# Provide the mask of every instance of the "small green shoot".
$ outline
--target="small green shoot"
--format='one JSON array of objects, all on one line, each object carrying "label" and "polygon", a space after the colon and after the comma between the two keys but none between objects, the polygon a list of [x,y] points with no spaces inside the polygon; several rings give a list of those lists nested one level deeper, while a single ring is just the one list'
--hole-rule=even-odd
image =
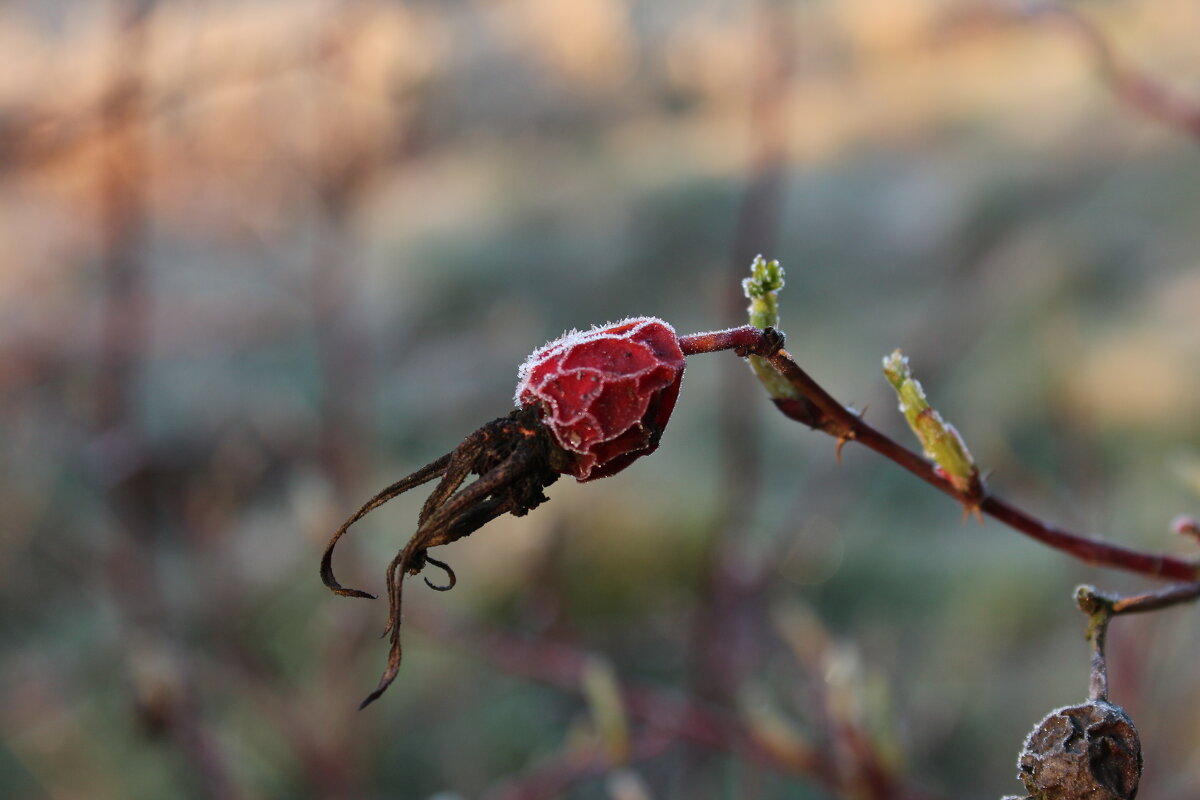
[{"label": "small green shoot", "polygon": [[976,464],[957,430],[950,424],[929,404],[921,385],[912,375],[907,358],[898,349],[883,359],[883,372],[897,393],[901,411],[923,447],[925,455],[937,465],[943,475],[954,487],[969,507],[973,507],[982,493],[982,485]]}]

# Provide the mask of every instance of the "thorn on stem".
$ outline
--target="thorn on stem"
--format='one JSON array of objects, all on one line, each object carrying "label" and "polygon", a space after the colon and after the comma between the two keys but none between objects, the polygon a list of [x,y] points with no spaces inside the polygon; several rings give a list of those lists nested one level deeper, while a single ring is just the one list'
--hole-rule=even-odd
[{"label": "thorn on stem", "polygon": [[979,525],[983,525],[984,521],[979,501],[974,501],[962,499],[963,511],[962,522],[966,522],[969,518],[973,516]]},{"label": "thorn on stem", "polygon": [[1200,541],[1200,521],[1194,517],[1189,515],[1181,515],[1172,520],[1171,527],[1173,533],[1183,536],[1187,536]]},{"label": "thorn on stem", "polygon": [[854,438],[852,432],[844,433],[838,436],[835,448],[835,457],[838,464],[841,465],[842,461],[841,455],[843,448],[847,442]]}]

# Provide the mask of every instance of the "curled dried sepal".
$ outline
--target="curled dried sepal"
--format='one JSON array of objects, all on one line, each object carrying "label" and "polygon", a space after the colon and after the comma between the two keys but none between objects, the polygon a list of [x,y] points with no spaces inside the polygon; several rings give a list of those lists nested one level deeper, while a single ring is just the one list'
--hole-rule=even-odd
[{"label": "curled dried sepal", "polygon": [[[438,477],[442,478],[427,499],[419,515],[417,530],[388,566],[386,576],[389,611],[384,633],[391,637],[387,665],[377,686],[359,707],[365,707],[385,691],[397,675],[401,661],[402,586],[405,576],[418,574],[429,563],[447,572],[447,583],[440,585],[425,581],[432,588],[443,591],[452,588],[456,580],[450,567],[428,556],[427,550],[464,538],[503,513],[523,515],[547,499],[542,490],[556,480],[572,457],[558,448],[546,427],[539,420],[540,410],[530,406],[486,424],[467,437],[452,452],[381,491],[349,518],[331,538],[321,562],[320,576],[327,587],[339,595],[372,598],[371,594],[342,586],[333,574],[332,557],[339,540],[357,520],[402,493]],[[480,477],[472,483],[462,486],[473,472]]]},{"label": "curled dried sepal", "polygon": [[409,490],[441,476],[445,473],[452,454],[447,454],[385,488],[365,503],[358,511],[345,521],[332,537],[323,554],[320,564],[320,575],[323,583],[335,593],[342,596],[359,597],[375,599],[375,595],[360,590],[342,586],[333,573],[332,558],[336,546],[352,525],[373,510]]},{"label": "curled dried sepal", "polygon": [[921,385],[912,375],[908,360],[898,349],[883,359],[883,371],[898,395],[900,409],[923,447],[925,455],[937,465],[941,474],[951,483],[967,505],[973,508],[982,496],[983,489],[977,466],[957,430],[942,417],[928,402]]},{"label": "curled dried sepal", "polygon": [[1139,735],[1132,721],[1122,708],[1102,700],[1093,700],[1083,704],[1056,709],[1041,721],[1028,736],[1018,761],[1018,779],[1022,781],[1033,800],[1135,800],[1142,770],[1142,755]]}]

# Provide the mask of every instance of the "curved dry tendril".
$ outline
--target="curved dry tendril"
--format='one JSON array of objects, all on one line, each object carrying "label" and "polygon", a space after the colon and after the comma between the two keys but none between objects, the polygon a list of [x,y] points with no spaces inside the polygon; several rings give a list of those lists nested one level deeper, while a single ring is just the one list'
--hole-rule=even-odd
[{"label": "curved dry tendril", "polygon": [[360,509],[347,519],[332,537],[323,554],[320,565],[320,575],[325,586],[341,596],[361,597],[376,599],[375,595],[363,591],[342,586],[335,577],[332,568],[332,556],[337,543],[352,525],[368,513],[401,494],[444,474],[451,461],[453,453],[449,453],[385,488],[365,503]]},{"label": "curved dry tendril", "polygon": [[426,576],[424,579],[425,584],[430,588],[436,591],[450,591],[456,584],[457,580],[456,575],[452,568],[447,564],[443,562],[426,555],[425,562],[441,569],[447,574],[448,583],[441,585],[432,583]]},{"label": "curved dry tendril", "polygon": [[[447,570],[451,577],[450,585],[433,589],[445,590],[454,585],[454,576],[447,566],[428,557],[425,552],[430,547],[448,543],[468,535],[501,514],[518,508],[514,498],[489,498],[525,475],[535,456],[530,451],[517,448],[497,466],[485,472],[477,481],[455,493],[440,506],[431,512],[406,545],[389,564],[387,571],[389,618],[384,634],[390,634],[390,648],[387,664],[376,687],[360,704],[361,710],[381,695],[394,680],[398,672],[402,656],[400,629],[402,606],[402,584],[406,574],[416,574],[428,563],[433,563]],[[480,451],[471,438],[453,452],[443,483],[454,481],[456,461],[476,457]]]},{"label": "curved dry tendril", "polygon": [[[558,477],[548,450],[548,437],[538,421],[540,410],[529,406],[482,426],[463,440],[453,451],[377,493],[343,524],[331,539],[322,558],[320,573],[323,581],[333,592],[345,596],[374,598],[370,593],[342,586],[333,575],[332,554],[339,540],[356,521],[396,496],[440,476],[440,480],[422,506],[415,532],[386,568],[388,619],[382,635],[391,637],[387,665],[375,690],[359,706],[364,707],[382,694],[397,675],[401,658],[400,631],[403,577],[420,573],[428,563],[443,570],[449,581],[443,585],[425,581],[433,590],[447,591],[456,585],[456,573],[445,563],[427,556],[428,549],[462,539],[505,512],[521,515],[547,499],[541,491]],[[463,483],[473,472],[480,476],[464,488]]]}]

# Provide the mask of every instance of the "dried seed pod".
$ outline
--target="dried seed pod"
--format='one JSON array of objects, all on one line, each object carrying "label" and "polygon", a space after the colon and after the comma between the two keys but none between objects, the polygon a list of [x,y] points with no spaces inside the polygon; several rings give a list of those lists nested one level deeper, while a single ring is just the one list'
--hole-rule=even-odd
[{"label": "dried seed pod", "polygon": [[1018,762],[1018,777],[1025,785],[1032,800],[1134,800],[1142,770],[1141,744],[1136,727],[1122,708],[1102,700],[1093,700],[1080,705],[1061,708],[1049,714],[1028,736]]},{"label": "dried seed pod", "polygon": [[[417,530],[388,566],[386,576],[390,612],[385,632],[392,639],[387,665],[376,688],[363,702],[363,707],[377,699],[396,677],[401,659],[400,635],[402,586],[405,576],[418,574],[429,564],[447,572],[446,584],[425,583],[442,592],[455,586],[453,569],[428,555],[427,550],[462,539],[505,512],[521,517],[548,499],[542,491],[564,473],[584,482],[614,474],[656,448],[677,400],[685,363],[680,341],[671,326],[658,318],[640,317],[583,332],[573,332],[536,350],[520,368],[516,397],[517,411],[479,427],[451,452],[380,491],[347,520],[332,537],[321,560],[320,575],[326,586],[339,595],[372,598],[370,593],[340,585],[332,570],[332,554],[339,540],[357,520],[394,497],[434,479],[441,479],[420,510]],[[691,352],[712,352],[763,342],[779,347],[783,339],[773,332],[737,329],[693,339]],[[472,473],[479,479],[462,487]]]}]

